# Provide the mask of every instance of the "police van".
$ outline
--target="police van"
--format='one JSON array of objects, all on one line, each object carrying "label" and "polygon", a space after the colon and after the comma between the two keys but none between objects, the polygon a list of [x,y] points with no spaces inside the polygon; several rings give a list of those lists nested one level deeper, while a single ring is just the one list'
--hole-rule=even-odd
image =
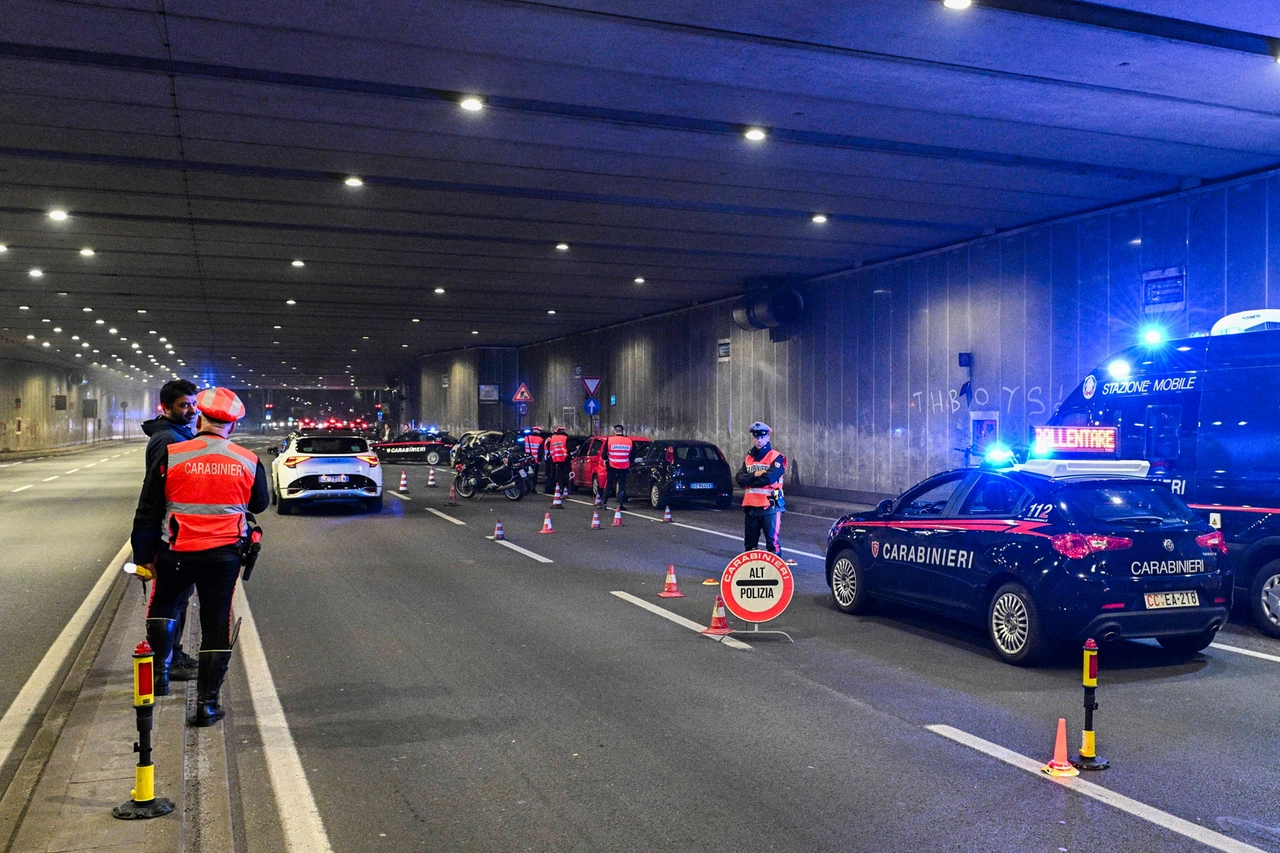
[{"label": "police van", "polygon": [[1143,344],[1120,351],[1088,374],[1043,427],[1034,428],[1031,456],[1092,455],[1150,462],[1149,476],[1165,483],[1226,539],[1236,589],[1245,597],[1261,630],[1280,638],[1280,310],[1268,309],[1231,314],[1217,322],[1208,336],[1166,340],[1153,331]]}]

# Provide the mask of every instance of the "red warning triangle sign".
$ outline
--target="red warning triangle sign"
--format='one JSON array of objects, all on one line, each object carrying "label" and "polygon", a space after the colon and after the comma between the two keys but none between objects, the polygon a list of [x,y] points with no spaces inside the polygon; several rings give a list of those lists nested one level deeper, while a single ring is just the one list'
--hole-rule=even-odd
[{"label": "red warning triangle sign", "polygon": [[595,397],[598,389],[602,381],[602,377],[592,377],[582,376],[581,380],[586,390],[588,396]]},{"label": "red warning triangle sign", "polygon": [[526,384],[522,382],[512,399],[513,402],[522,403],[532,402],[533,398]]}]

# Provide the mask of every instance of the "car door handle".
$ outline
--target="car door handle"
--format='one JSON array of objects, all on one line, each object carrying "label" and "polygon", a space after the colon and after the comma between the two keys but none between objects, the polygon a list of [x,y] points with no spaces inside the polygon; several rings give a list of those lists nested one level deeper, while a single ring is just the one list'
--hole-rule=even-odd
[{"label": "car door handle", "polygon": [[933,530],[916,530],[912,533],[917,536],[931,536],[938,532]]}]

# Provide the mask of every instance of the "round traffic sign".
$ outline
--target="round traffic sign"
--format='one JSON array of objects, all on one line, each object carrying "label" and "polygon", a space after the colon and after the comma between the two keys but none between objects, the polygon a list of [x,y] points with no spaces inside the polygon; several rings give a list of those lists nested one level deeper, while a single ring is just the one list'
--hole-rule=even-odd
[{"label": "round traffic sign", "polygon": [[527,403],[522,402],[517,404],[517,410],[520,415],[523,416],[527,415],[529,410]]},{"label": "round traffic sign", "polygon": [[584,403],[584,410],[588,415],[593,416],[599,413],[601,409],[601,405],[598,399],[594,397],[588,397]]},{"label": "round traffic sign", "polygon": [[792,572],[781,557],[765,550],[754,550],[737,555],[727,566],[721,578],[721,594],[727,608],[733,615],[746,622],[758,623],[772,620],[785,611],[793,595],[794,583]]}]

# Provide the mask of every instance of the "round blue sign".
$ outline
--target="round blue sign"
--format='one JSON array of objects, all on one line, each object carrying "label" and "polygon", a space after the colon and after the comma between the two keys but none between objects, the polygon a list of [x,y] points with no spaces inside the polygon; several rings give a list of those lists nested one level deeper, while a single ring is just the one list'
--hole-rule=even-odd
[{"label": "round blue sign", "polygon": [[601,408],[600,402],[594,397],[589,397],[584,403],[583,409],[589,416],[594,416],[600,412]]},{"label": "round blue sign", "polygon": [[519,403],[517,407],[518,412],[522,417],[528,414],[528,403]]}]

